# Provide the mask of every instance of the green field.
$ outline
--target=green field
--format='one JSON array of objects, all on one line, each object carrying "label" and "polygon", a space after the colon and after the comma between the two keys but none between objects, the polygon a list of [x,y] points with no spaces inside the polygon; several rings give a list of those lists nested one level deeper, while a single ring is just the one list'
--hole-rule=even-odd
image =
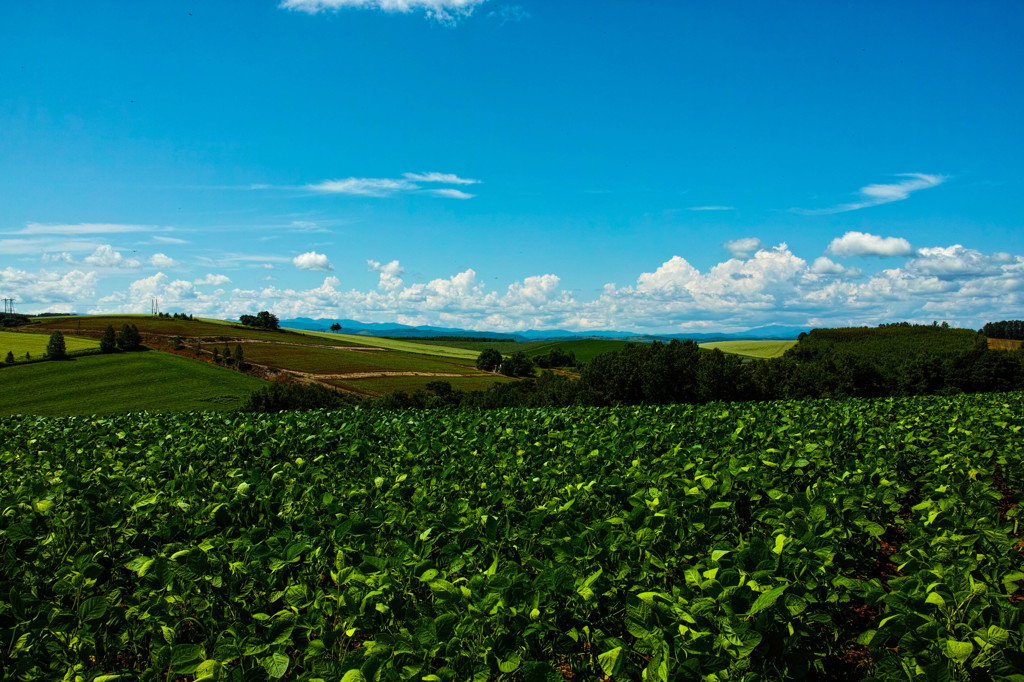
[{"label": "green field", "polygon": [[324,681],[718,681],[887,680],[1019,682],[1024,669],[1020,505],[1024,500],[1024,395],[1013,393],[871,400],[827,400],[607,408],[373,411],[360,408],[274,414],[137,414],[105,418],[10,417],[0,421],[0,675],[4,680]]},{"label": "green field", "polygon": [[383,350],[369,350],[365,351],[278,344],[242,343],[245,360],[277,368],[317,374],[367,373],[372,372],[424,372],[464,374],[479,372],[467,359],[442,358]]},{"label": "green field", "polygon": [[735,354],[748,357],[764,359],[781,357],[789,349],[796,345],[798,341],[788,340],[737,340],[703,343],[699,344],[701,349],[718,349],[725,353]]},{"label": "green field", "polygon": [[362,345],[424,355],[462,359],[475,360],[479,352],[474,352],[465,349],[461,346],[450,346],[446,343],[438,343],[431,341],[419,342],[371,336],[297,330],[300,333],[319,338],[329,339],[333,341],[332,345]]},{"label": "green field", "polygon": [[238,408],[248,394],[266,385],[265,381],[237,372],[170,354],[150,351],[135,353],[87,356],[70,360],[11,366],[0,369],[0,414],[61,415],[109,414],[141,411],[180,412],[203,410],[228,410]]},{"label": "green field", "polygon": [[[33,359],[40,359],[44,357],[49,340],[50,333],[39,333],[0,331],[0,363],[4,360],[9,352],[13,352],[16,361],[26,360],[26,353],[30,353]],[[100,348],[98,339],[65,335],[65,345],[68,352],[96,349]]]}]

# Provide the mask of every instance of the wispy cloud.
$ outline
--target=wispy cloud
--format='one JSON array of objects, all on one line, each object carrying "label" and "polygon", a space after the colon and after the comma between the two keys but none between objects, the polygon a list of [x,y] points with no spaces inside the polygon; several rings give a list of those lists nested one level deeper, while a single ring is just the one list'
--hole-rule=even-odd
[{"label": "wispy cloud", "polygon": [[82,223],[78,224],[59,224],[51,225],[39,223],[28,223],[24,228],[7,234],[38,235],[76,235],[99,234],[132,233],[160,231],[170,229],[151,225]]},{"label": "wispy cloud", "polygon": [[490,19],[496,19],[500,21],[502,25],[512,22],[518,22],[532,17],[524,8],[518,5],[505,5],[496,10],[490,11],[487,16]]},{"label": "wispy cloud", "polygon": [[903,173],[896,176],[906,179],[895,183],[867,185],[859,190],[860,200],[822,209],[794,209],[799,213],[807,215],[825,215],[853,211],[907,199],[913,192],[938,186],[947,180],[947,176],[921,173]]},{"label": "wispy cloud", "polygon": [[[466,185],[481,184],[479,180],[463,178],[451,173],[428,172],[430,173],[406,173],[400,178],[363,178],[355,177],[327,180],[317,183],[305,185],[303,189],[320,193],[382,198],[401,193],[421,193],[445,198],[468,199],[476,196],[453,188],[424,189],[421,184],[441,184]],[[269,189],[265,186],[253,186],[254,189]]]},{"label": "wispy cloud", "polygon": [[706,206],[698,206],[690,207],[686,210],[695,211],[733,211],[737,209],[731,206],[711,205]]},{"label": "wispy cloud", "polygon": [[913,249],[907,239],[895,237],[884,237],[856,231],[851,231],[832,241],[826,249],[826,254],[841,257],[861,256],[896,257],[907,256],[913,254]]},{"label": "wispy cloud", "polygon": [[461,18],[469,16],[479,6],[488,0],[282,0],[279,7],[286,9],[314,14],[345,9],[362,9],[377,10],[389,13],[407,13],[421,10],[428,17],[446,24],[454,24]]},{"label": "wispy cloud", "polygon": [[479,184],[482,181],[474,179],[461,178],[454,174],[448,173],[430,172],[428,173],[404,173],[403,177],[408,180],[414,182],[439,183],[461,185]]},{"label": "wispy cloud", "polygon": [[452,188],[443,188],[445,189],[428,190],[427,193],[434,196],[464,200],[475,198],[476,195],[464,192],[460,190]]},{"label": "wispy cloud", "polygon": [[405,180],[381,178],[351,178],[329,180],[314,184],[307,185],[306,188],[314,191],[327,193],[377,197],[385,197],[401,191],[407,191],[418,188],[415,184]]},{"label": "wispy cloud", "polygon": [[152,241],[157,243],[178,245],[189,244],[190,242],[186,240],[178,238],[172,237],[168,237],[160,235],[152,235]]}]

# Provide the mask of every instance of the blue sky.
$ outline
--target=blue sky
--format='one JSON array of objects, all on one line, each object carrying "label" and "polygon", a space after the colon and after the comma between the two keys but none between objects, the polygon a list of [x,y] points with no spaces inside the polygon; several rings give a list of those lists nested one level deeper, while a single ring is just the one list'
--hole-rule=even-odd
[{"label": "blue sky", "polygon": [[1016,2],[704,3],[463,0],[249,0],[245,2],[54,2],[0,4],[0,292],[22,311],[148,312],[155,297],[163,310],[230,318],[268,308],[283,318],[302,316],[490,329],[615,329],[648,332],[729,331],[772,323],[814,326],[943,320],[966,327],[1024,315],[1024,88],[1023,4]]}]

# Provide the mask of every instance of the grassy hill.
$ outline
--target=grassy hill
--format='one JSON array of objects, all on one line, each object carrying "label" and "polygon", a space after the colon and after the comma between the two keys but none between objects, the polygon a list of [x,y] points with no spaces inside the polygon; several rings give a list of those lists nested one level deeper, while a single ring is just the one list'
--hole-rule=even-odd
[{"label": "grassy hill", "polygon": [[[42,358],[45,354],[49,339],[49,333],[33,333],[17,331],[0,331],[0,363],[7,356],[8,352],[13,352],[15,360],[21,361],[26,359],[26,354],[30,354],[32,358]],[[65,335],[65,342],[66,350],[70,353],[78,351],[99,349],[99,341],[93,338]]]},{"label": "grassy hill", "polygon": [[238,408],[248,394],[266,385],[265,381],[235,371],[171,354],[150,351],[144,352],[81,357],[70,360],[3,367],[0,372],[3,389],[0,393],[0,414],[65,415],[108,414],[145,411],[174,412],[209,410],[228,410]]},{"label": "grassy hill", "polygon": [[699,344],[700,349],[717,349],[723,352],[747,357],[763,359],[780,357],[788,350],[796,345],[797,341],[779,340],[737,340],[703,343]]}]

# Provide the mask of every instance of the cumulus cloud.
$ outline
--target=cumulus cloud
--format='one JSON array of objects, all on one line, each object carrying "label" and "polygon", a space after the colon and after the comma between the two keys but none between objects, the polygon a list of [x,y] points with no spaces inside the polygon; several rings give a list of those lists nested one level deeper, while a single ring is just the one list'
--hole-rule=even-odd
[{"label": "cumulus cloud", "polygon": [[73,263],[73,258],[71,253],[64,251],[65,252],[53,253],[43,253],[41,259],[45,263],[54,263],[56,262]]},{"label": "cumulus cloud", "polygon": [[906,239],[894,237],[884,237],[856,231],[849,231],[839,238],[834,239],[825,250],[827,254],[839,257],[864,256],[892,257],[907,256],[912,254],[913,250],[910,244]]},{"label": "cumulus cloud", "polygon": [[810,273],[821,275],[847,275],[853,277],[860,277],[862,274],[861,270],[854,268],[848,268],[840,264],[834,262],[825,256],[822,256],[815,259],[810,269]]},{"label": "cumulus cloud", "polygon": [[442,23],[450,24],[455,22],[460,18],[469,16],[476,8],[488,0],[282,0],[280,4],[281,8],[314,14],[322,12],[346,9],[365,9],[378,10],[389,13],[408,13],[421,10],[425,15]]},{"label": "cumulus cloud", "polygon": [[83,259],[84,263],[98,267],[107,268],[137,268],[142,265],[138,260],[124,257],[121,253],[117,251],[110,245],[101,245],[89,256]]},{"label": "cumulus cloud", "polygon": [[326,255],[317,253],[314,251],[310,251],[295,257],[292,261],[296,268],[300,270],[327,271],[334,270],[333,266],[329,261]]},{"label": "cumulus cloud", "polygon": [[907,262],[907,271],[920,275],[937,277],[941,279],[958,278],[971,278],[995,275],[1003,271],[1004,266],[1013,265],[1016,260],[1011,254],[999,252],[988,254],[956,244],[948,247],[935,247],[919,249],[914,258]]},{"label": "cumulus cloud", "polygon": [[199,279],[194,280],[193,284],[200,286],[207,285],[216,286],[220,286],[231,282],[230,278],[221,274],[214,274],[210,273]]},{"label": "cumulus cloud", "polygon": [[759,238],[751,237],[727,241],[722,246],[735,258],[745,258],[763,248],[763,244]]},{"label": "cumulus cloud", "polygon": [[20,304],[39,304],[40,312],[55,302],[71,303],[94,296],[98,277],[95,272],[85,272],[74,270],[63,275],[45,270],[35,273],[9,267],[0,271],[0,288]]},{"label": "cumulus cloud", "polygon": [[372,260],[367,260],[368,270],[379,273],[379,287],[389,291],[395,290],[401,287],[402,283],[401,277],[404,273],[404,268],[400,265],[398,260],[394,260],[384,265],[379,262]]},{"label": "cumulus cloud", "polygon": [[893,183],[867,185],[859,190],[859,199],[853,202],[841,204],[830,208],[807,210],[802,209],[798,212],[810,215],[820,215],[847,212],[907,199],[914,192],[938,186],[947,180],[946,176],[941,175],[917,173],[903,173],[896,176],[906,179]]},{"label": "cumulus cloud", "polygon": [[161,253],[155,253],[149,260],[150,264],[155,267],[162,268],[173,268],[178,265],[177,261]]}]

